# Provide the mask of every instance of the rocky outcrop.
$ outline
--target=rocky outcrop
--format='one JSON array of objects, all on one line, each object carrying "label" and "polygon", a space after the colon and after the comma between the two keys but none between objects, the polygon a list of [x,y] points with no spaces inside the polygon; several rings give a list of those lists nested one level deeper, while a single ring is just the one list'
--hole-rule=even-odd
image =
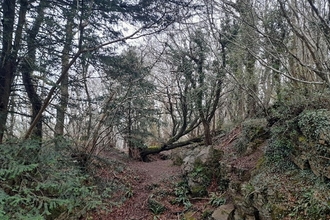
[{"label": "rocky outcrop", "polygon": [[198,160],[199,164],[200,163],[204,164],[205,163],[209,160],[212,155],[212,150],[213,150],[212,146],[197,146],[195,147],[191,147],[189,151],[182,152],[180,156],[182,159],[183,157],[183,163],[181,166],[182,169],[185,175],[186,174],[190,173],[194,170],[194,166]]},{"label": "rocky outcrop", "polygon": [[[181,168],[186,181],[192,196],[195,197],[206,196],[208,192],[207,191],[207,187],[210,183],[216,171],[218,177],[222,173],[219,162],[220,156],[222,155],[221,151],[215,149],[211,146],[200,146],[191,146],[186,150],[182,150],[178,149],[172,153],[173,157],[180,158],[175,160],[181,161]],[[212,165],[213,161],[217,164],[216,166]]]},{"label": "rocky outcrop", "polygon": [[299,116],[298,125],[302,135],[298,137],[297,141],[293,143],[294,148],[292,154],[292,161],[301,169],[311,169],[316,176],[323,177],[330,179],[330,111],[322,109],[320,110],[306,111],[302,112]]},{"label": "rocky outcrop", "polygon": [[225,183],[220,187],[228,202],[213,211],[212,220],[248,220],[293,219],[297,217],[304,219],[330,219],[330,210],[329,206],[330,190],[327,182],[330,177],[330,111],[320,110],[299,113],[300,115],[290,122],[282,121],[272,127],[270,132],[264,119],[248,120],[225,137],[220,138],[218,144],[214,146],[191,146],[187,149],[179,149],[171,153],[173,157],[180,158],[179,161],[192,195],[200,197],[208,194],[205,187],[210,179],[210,173],[217,174],[217,183]]}]

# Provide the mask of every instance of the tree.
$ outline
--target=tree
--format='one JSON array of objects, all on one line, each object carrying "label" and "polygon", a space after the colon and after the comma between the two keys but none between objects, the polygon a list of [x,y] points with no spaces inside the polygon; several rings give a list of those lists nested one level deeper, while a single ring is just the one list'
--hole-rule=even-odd
[{"label": "tree", "polygon": [[[171,24],[183,18],[180,10],[190,6],[190,1],[169,1],[165,3],[161,1],[151,1],[145,0],[137,2],[105,1],[81,1],[74,3],[63,1],[46,1],[40,0],[31,2],[26,0],[17,1],[3,1],[1,6],[3,21],[1,52],[0,84],[0,135],[1,143],[5,132],[8,109],[8,105],[15,74],[18,69],[22,70],[22,74],[28,95],[33,109],[32,114],[33,121],[24,138],[28,138],[32,132],[38,131],[40,136],[42,114],[48,105],[59,85],[62,84],[62,101],[59,105],[57,117],[56,134],[63,134],[63,113],[66,109],[68,96],[66,84],[70,70],[84,53],[105,53],[109,51],[111,45],[122,43],[129,39],[134,39],[146,35],[156,33],[167,28]],[[125,23],[134,30],[127,34],[124,29],[116,28]],[[48,95],[37,94],[40,89],[40,84],[44,84],[46,81],[46,86],[41,90],[48,91]],[[43,67],[33,63],[33,59],[42,62]],[[44,76],[33,77],[36,72],[43,72]],[[34,25],[26,24],[26,16]],[[59,73],[55,71],[60,64],[62,71]],[[58,16],[57,11],[64,11],[63,16]],[[64,28],[60,25],[67,23],[66,30],[60,31]],[[15,21],[15,12],[19,13]],[[62,41],[67,35],[65,42]],[[34,129],[37,124],[38,128]]]},{"label": "tree", "polygon": [[[26,54],[23,59],[21,66],[20,71],[22,75],[23,83],[30,102],[32,106],[32,118],[31,116],[32,121],[35,119],[42,106],[42,101],[40,96],[37,92],[37,89],[33,77],[33,72],[37,70],[36,58],[37,46],[38,48],[37,34],[39,33],[42,23],[44,22],[45,10],[48,6],[48,4],[45,0],[41,0],[39,4],[36,8],[37,15],[30,28],[26,30],[27,34],[27,50]],[[33,132],[33,138],[39,139],[41,142],[42,138],[42,120],[39,120]]]},{"label": "tree", "polygon": [[[74,34],[75,23],[74,19],[76,15],[77,9],[77,5],[79,5],[78,0],[76,0],[69,5],[69,9],[63,9],[63,13],[66,20],[65,31],[65,36],[64,45],[62,51],[61,60],[62,72],[69,63],[69,57],[72,50],[72,46]],[[67,71],[64,75],[63,79],[60,83],[60,94],[59,103],[56,109],[56,122],[54,130],[55,139],[60,138],[64,135],[65,114],[68,106],[69,96],[69,74]],[[80,20],[80,25],[82,25],[82,20]]]},{"label": "tree", "polygon": [[[168,7],[171,8],[183,4],[176,2],[169,2],[168,4],[162,5],[151,3],[147,1],[142,1],[137,4],[121,4],[118,2],[112,2],[116,4],[105,5],[104,2],[100,2],[96,7],[88,4],[89,8],[101,13],[92,13],[85,8],[84,4],[82,11],[87,10],[90,16],[89,20],[94,21],[97,17],[98,21],[105,19],[105,20],[109,19],[114,22],[117,23],[128,16],[135,22],[141,21],[146,24],[138,28],[136,31],[129,35],[115,40],[109,40],[109,39],[120,36],[121,33],[112,29],[107,29],[110,31],[105,34],[104,38],[95,38],[93,30],[89,28],[85,28],[85,25],[80,26],[80,33],[92,33],[84,37],[81,34],[79,44],[84,46],[78,48],[78,50],[65,68],[62,68],[62,72],[55,84],[59,84],[64,79],[67,72],[70,68],[80,56],[83,53],[95,51],[115,43],[124,41],[128,39],[134,38],[144,30],[148,31],[146,35],[162,30],[175,21],[173,15],[177,14],[177,10],[175,10],[168,12]],[[25,136],[26,138],[29,137],[32,130],[35,125],[40,118],[42,113],[48,105],[50,100],[56,89],[56,86],[51,88],[42,108],[34,121],[31,125]],[[88,48],[84,43],[84,40],[90,40]],[[115,13],[114,17],[109,16],[110,12]],[[148,12],[152,12],[154,9],[157,12],[148,14]],[[143,11],[142,8],[136,6],[144,6]],[[118,16],[118,12],[121,13],[122,16]],[[102,13],[107,12],[107,15]],[[99,17],[105,15],[105,17]],[[157,27],[153,27],[157,24]]]},{"label": "tree", "polygon": [[[183,33],[180,39],[178,35],[170,35],[169,40],[166,44],[167,48],[166,53],[166,60],[169,64],[170,73],[166,73],[168,78],[156,76],[162,81],[160,83],[164,85],[163,90],[163,99],[159,99],[163,104],[165,113],[170,120],[171,130],[170,136],[166,140],[159,149],[147,149],[140,153],[144,159],[147,155],[183,146],[192,142],[198,142],[203,140],[206,145],[212,144],[211,123],[219,106],[220,99],[223,87],[223,82],[225,75],[224,69],[226,64],[226,60],[213,59],[213,52],[210,48],[209,42],[204,31],[200,29],[196,29],[191,33],[187,30],[188,38]],[[199,137],[184,142],[177,142],[180,138],[196,129],[201,124],[203,127],[203,138]],[[221,52],[225,53],[224,46],[219,48]]]},{"label": "tree", "polygon": [[139,57],[136,49],[131,48],[127,51],[124,51],[120,56],[101,56],[100,58],[103,64],[103,68],[112,85],[112,87],[108,89],[115,93],[113,100],[108,105],[105,110],[107,113],[106,125],[116,128],[124,138],[128,145],[130,157],[136,157],[138,151],[144,147],[144,141],[150,134],[150,128],[155,120],[154,116],[155,114],[154,105],[152,95],[155,87],[148,79],[150,72],[150,68],[145,65],[143,59]]},{"label": "tree", "polygon": [[329,47],[329,41],[328,37],[329,31],[329,26],[326,21],[329,12],[322,13],[321,15],[320,10],[327,10],[325,1],[320,1],[316,2],[312,1],[302,2],[295,1],[287,2],[279,0],[278,2],[282,13],[293,35],[290,42],[292,46],[287,46],[287,52],[290,58],[288,69],[292,75],[292,79],[297,82],[311,84],[321,84],[316,80],[321,80],[329,87],[329,79],[328,75],[329,65],[327,61],[329,57],[327,51]]},{"label": "tree", "polygon": [[6,128],[6,122],[8,113],[8,109],[7,111],[11,91],[11,87],[13,82],[17,67],[18,59],[18,53],[21,46],[23,29],[26,21],[26,15],[28,8],[28,0],[21,0],[19,4],[19,13],[18,18],[15,26],[15,16],[17,3],[16,0],[4,0],[2,3],[3,23],[1,52],[0,63],[0,143],[2,143],[4,135]]},{"label": "tree", "polygon": [[[224,67],[215,59],[212,64],[207,64],[207,52],[209,52],[209,49],[206,43],[205,34],[198,29],[191,37],[191,42],[189,51],[188,56],[194,63],[195,69],[195,76],[190,74],[188,79],[191,83],[192,87],[195,91],[195,96],[193,99],[197,108],[200,120],[203,126],[204,130],[204,141],[205,145],[212,145],[212,139],[210,127],[211,121],[215,114],[215,112],[218,107],[219,100],[221,95],[224,72],[222,68],[225,68],[225,60],[223,60]],[[208,77],[208,71],[211,76]]]}]

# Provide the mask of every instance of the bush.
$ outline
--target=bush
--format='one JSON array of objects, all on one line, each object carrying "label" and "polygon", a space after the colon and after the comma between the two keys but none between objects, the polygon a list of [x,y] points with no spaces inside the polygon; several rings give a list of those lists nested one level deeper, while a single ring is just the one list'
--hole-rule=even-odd
[{"label": "bush", "polygon": [[95,189],[90,178],[87,174],[82,173],[81,169],[76,165],[70,156],[70,153],[64,154],[59,151],[54,150],[53,144],[43,145],[42,148],[39,142],[28,141],[23,143],[15,142],[0,145],[0,189],[0,219],[54,219],[58,218],[65,219],[77,219],[85,215],[87,211],[99,206],[102,204],[100,197],[96,194]]}]

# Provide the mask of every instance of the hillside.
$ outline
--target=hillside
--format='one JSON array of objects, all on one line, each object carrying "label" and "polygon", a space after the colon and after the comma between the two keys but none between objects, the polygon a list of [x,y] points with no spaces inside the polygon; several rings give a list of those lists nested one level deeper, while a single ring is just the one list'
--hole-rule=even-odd
[{"label": "hillside", "polygon": [[[290,108],[273,109],[268,118],[252,119],[246,121],[214,138],[214,146],[201,146],[196,144],[183,148],[173,150],[162,157],[153,157],[152,162],[146,163],[135,161],[126,160],[123,165],[126,171],[116,178],[123,178],[130,187],[130,195],[125,202],[117,207],[113,207],[110,213],[101,215],[101,219],[118,219],[118,215],[123,219],[214,219],[219,220],[228,219],[232,220],[249,219],[330,219],[329,149],[330,111],[323,108],[317,109],[302,102],[299,106],[290,106]],[[285,109],[287,114],[277,114]]]}]

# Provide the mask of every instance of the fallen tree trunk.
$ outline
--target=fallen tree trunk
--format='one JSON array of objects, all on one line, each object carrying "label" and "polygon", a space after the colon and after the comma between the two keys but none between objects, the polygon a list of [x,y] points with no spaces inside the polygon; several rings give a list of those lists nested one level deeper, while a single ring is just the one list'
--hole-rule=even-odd
[{"label": "fallen tree trunk", "polygon": [[173,149],[195,143],[200,143],[204,141],[204,137],[195,137],[197,138],[188,139],[190,140],[174,143],[167,143],[163,144],[160,148],[147,148],[141,151],[140,154],[141,157],[143,161],[147,161],[147,157],[148,155],[157,154],[163,151],[165,151]]}]

